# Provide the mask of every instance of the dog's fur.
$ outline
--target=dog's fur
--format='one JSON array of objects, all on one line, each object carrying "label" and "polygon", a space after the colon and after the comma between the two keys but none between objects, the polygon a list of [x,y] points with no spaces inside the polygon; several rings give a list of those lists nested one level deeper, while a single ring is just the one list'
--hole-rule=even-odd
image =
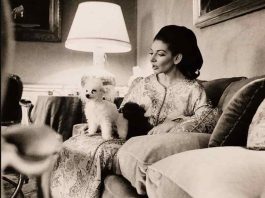
[{"label": "dog's fur", "polygon": [[104,90],[102,81],[98,79],[91,79],[86,82],[82,84],[82,90],[83,94],[82,94],[85,101],[85,107],[84,111],[88,124],[88,133],[92,135],[96,133],[100,128],[101,130],[102,138],[107,140],[114,138],[113,130],[113,126],[117,128],[117,133],[118,137],[122,139],[126,139],[128,130],[128,124],[127,120],[123,118],[123,115],[119,113],[115,104],[111,102],[104,99],[104,95],[105,91]]},{"label": "dog's fur", "polygon": [[148,131],[152,129],[152,125],[148,122],[148,118],[146,117],[145,116],[145,112],[144,108],[135,103],[131,102],[127,102],[129,103],[125,103],[125,104],[121,110],[123,114],[124,118],[128,120],[128,132],[127,139],[128,139],[135,136],[146,135]]}]

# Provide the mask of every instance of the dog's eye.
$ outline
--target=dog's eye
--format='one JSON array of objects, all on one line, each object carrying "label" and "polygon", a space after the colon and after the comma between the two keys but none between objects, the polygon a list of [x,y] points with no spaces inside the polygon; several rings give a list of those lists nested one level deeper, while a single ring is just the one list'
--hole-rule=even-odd
[{"label": "dog's eye", "polygon": [[93,94],[97,92],[98,91],[94,89],[90,92]]}]

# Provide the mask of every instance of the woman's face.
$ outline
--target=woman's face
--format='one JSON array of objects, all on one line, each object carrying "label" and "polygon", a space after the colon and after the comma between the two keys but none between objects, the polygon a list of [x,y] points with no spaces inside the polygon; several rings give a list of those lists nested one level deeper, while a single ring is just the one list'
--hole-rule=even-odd
[{"label": "woman's face", "polygon": [[155,74],[164,73],[166,74],[167,73],[171,71],[172,71],[172,69],[176,68],[174,64],[174,61],[175,57],[171,55],[173,54],[171,52],[168,48],[168,44],[167,44],[160,40],[155,40],[152,45],[149,52],[150,56],[150,61],[152,65],[152,68]]}]

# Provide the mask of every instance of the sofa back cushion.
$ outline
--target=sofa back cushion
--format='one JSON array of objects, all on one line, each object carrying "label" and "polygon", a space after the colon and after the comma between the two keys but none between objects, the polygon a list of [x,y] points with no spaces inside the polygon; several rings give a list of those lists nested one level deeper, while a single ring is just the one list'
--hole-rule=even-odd
[{"label": "sofa back cushion", "polygon": [[216,79],[208,81],[203,81],[199,80],[200,83],[204,86],[207,96],[211,102],[214,108],[215,107],[216,107],[219,101],[219,100],[223,93],[226,88],[233,82],[238,81],[244,79],[246,79],[246,77],[234,77],[230,78],[224,78]]},{"label": "sofa back cushion", "polygon": [[[237,91],[235,95],[230,99],[217,123],[217,124],[211,136],[209,143],[209,147],[220,146],[246,146],[247,140],[248,129],[252,119],[258,107],[263,100],[265,96],[265,76],[253,80],[249,79],[247,80],[248,84],[247,84]],[[238,82],[235,82],[238,88]]]},{"label": "sofa back cushion", "polygon": [[241,78],[240,80],[231,82],[226,88],[223,92],[218,103],[217,107],[223,111],[227,106],[231,99],[235,94],[240,89],[244,86],[253,81],[257,79],[264,78],[265,76],[265,75],[261,76],[258,76],[246,79],[247,78]]}]

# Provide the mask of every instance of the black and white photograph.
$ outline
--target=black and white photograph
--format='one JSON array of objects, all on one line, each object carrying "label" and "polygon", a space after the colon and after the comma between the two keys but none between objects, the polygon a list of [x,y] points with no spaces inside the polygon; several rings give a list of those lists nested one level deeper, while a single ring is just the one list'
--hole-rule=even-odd
[{"label": "black and white photograph", "polygon": [[83,0],[1,0],[1,197],[8,198],[193,198],[265,198],[265,0]]}]

